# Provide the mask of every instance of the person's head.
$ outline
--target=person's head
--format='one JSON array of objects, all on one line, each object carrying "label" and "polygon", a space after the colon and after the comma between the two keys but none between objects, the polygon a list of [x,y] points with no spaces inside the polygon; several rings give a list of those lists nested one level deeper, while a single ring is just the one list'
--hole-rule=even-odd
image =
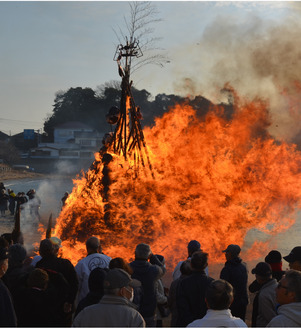
[{"label": "person's head", "polygon": [[148,260],[152,252],[150,246],[147,244],[141,243],[136,246],[135,253],[135,259],[146,260]]},{"label": "person's head", "polygon": [[7,248],[9,247],[9,243],[8,242],[5,238],[1,236],[0,239],[0,247]]},{"label": "person's head", "polygon": [[49,279],[48,273],[44,270],[39,268],[35,268],[29,275],[27,281],[28,286],[31,288],[37,288],[45,291],[48,285]]},{"label": "person's head", "polygon": [[224,252],[225,254],[226,260],[230,260],[234,258],[238,257],[239,253],[240,255],[241,250],[240,246],[234,244],[230,244],[226,249],[221,252]]},{"label": "person's head", "polygon": [[108,271],[107,269],[96,268],[92,270],[89,275],[88,282],[89,291],[99,293],[103,295],[104,293],[104,280]]},{"label": "person's head", "polygon": [[188,257],[191,257],[194,252],[202,250],[201,249],[201,244],[196,240],[192,240],[188,243],[187,247],[188,255]]},{"label": "person's head", "polygon": [[6,272],[8,268],[8,250],[6,248],[0,247],[0,278],[3,277]]},{"label": "person's head", "polygon": [[186,276],[190,275],[192,273],[191,264],[191,260],[186,260],[181,264],[180,269],[181,275]]},{"label": "person's head", "polygon": [[141,285],[140,281],[131,278],[131,276],[125,271],[121,269],[117,268],[110,270],[107,272],[104,282],[104,290],[105,294],[120,296],[121,296],[131,301],[133,300],[134,293],[133,288],[141,286]]},{"label": "person's head", "polygon": [[282,256],[280,252],[276,250],[271,250],[265,258],[265,262],[271,264],[281,263],[282,259]]},{"label": "person's head", "polygon": [[40,254],[42,258],[46,257],[50,257],[50,256],[54,255],[54,248],[53,243],[49,240],[51,239],[45,239],[40,242],[39,251]]},{"label": "person's head", "polygon": [[52,237],[49,239],[53,245],[54,254],[57,255],[59,251],[59,250],[62,246],[61,243],[62,243],[61,239],[60,239],[56,237]]},{"label": "person's head", "polygon": [[10,268],[13,267],[22,266],[26,258],[27,254],[27,252],[25,248],[20,244],[14,244],[10,246],[8,250],[9,254],[9,256],[8,260]]},{"label": "person's head", "polygon": [[233,301],[233,289],[232,285],[228,282],[220,279],[221,280],[216,280],[212,281],[206,291],[205,298],[206,303],[208,308],[210,309],[217,310],[224,310],[229,308]]},{"label": "person's head", "polygon": [[95,253],[100,253],[101,251],[101,247],[99,239],[96,237],[91,237],[87,239],[86,244],[86,248],[88,255]]},{"label": "person's head", "polygon": [[301,302],[301,272],[296,270],[290,270],[285,273],[285,274],[281,279],[278,284],[278,286],[276,289],[276,297],[277,301],[280,305],[293,303],[296,302]]},{"label": "person's head", "polygon": [[262,284],[268,281],[272,278],[272,270],[271,265],[265,262],[259,262],[256,266],[256,267],[252,269],[251,273],[254,274],[255,274],[256,280],[259,284]]},{"label": "person's head", "polygon": [[289,268],[292,269],[296,270],[301,271],[301,246],[297,246],[292,249],[289,255],[283,257],[289,264]]},{"label": "person's head", "polygon": [[8,245],[8,246],[13,244],[13,240],[12,233],[4,233],[0,236],[7,241]]},{"label": "person's head", "polygon": [[198,251],[194,252],[191,258],[191,267],[193,271],[203,271],[208,265],[208,253],[203,252],[201,251]]},{"label": "person's head", "polygon": [[123,258],[117,257],[113,259],[112,258],[109,264],[109,269],[118,268],[120,268],[124,270],[130,274],[131,275],[133,274],[133,270],[130,266]]}]

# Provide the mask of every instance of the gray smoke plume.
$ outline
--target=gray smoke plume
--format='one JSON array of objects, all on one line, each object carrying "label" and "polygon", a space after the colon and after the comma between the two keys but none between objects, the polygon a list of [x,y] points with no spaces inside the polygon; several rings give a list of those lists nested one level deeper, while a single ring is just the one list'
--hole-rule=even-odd
[{"label": "gray smoke plume", "polygon": [[[247,20],[232,19],[228,16],[218,17],[205,29],[198,43],[191,45],[187,45],[179,50],[173,51],[176,67],[173,68],[173,72],[176,77],[174,87],[176,92],[192,96],[200,94],[215,102],[224,101],[224,94],[220,93],[225,83],[229,83],[241,96],[250,100],[258,97],[268,102],[270,110],[272,122],[269,132],[277,139],[288,141],[296,141],[296,135],[300,132],[301,126],[301,85],[300,81],[301,63],[301,40],[300,35],[301,23],[293,18],[286,20],[281,26],[272,21],[266,21],[250,14]],[[300,5],[296,4],[296,10],[300,10]],[[182,57],[183,63],[179,65],[182,61],[177,59]]]}]

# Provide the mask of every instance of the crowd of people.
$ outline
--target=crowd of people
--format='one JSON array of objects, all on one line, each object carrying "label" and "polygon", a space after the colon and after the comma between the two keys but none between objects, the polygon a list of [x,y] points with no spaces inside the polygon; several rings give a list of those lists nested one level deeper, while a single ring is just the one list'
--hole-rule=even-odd
[{"label": "crowd of people", "polygon": [[35,219],[37,218],[40,222],[41,217],[39,211],[41,204],[41,200],[34,189],[30,189],[27,193],[23,192],[18,192],[17,194],[11,189],[6,189],[3,183],[4,182],[0,182],[0,211],[1,217],[5,217],[7,215],[7,211],[10,216],[14,216],[16,212],[23,207],[28,203],[29,204],[30,216]]},{"label": "crowd of people", "polygon": [[141,243],[136,246],[133,261],[129,263],[122,257],[112,258],[103,253],[99,238],[89,237],[86,242],[86,256],[73,265],[70,261],[59,256],[59,252],[62,247],[62,241],[56,237],[44,239],[39,244],[39,255],[30,258],[23,245],[12,240],[11,234],[3,234],[0,238],[0,327],[139,327],[180,327],[246,327],[246,312],[250,294],[254,294],[252,309],[252,320],[251,327],[301,327],[301,246],[296,247],[283,259],[288,262],[290,270],[282,271],[282,256],[279,251],[273,250],[251,270],[255,280],[249,285],[247,267],[240,257],[241,247],[232,243],[223,252],[226,260],[218,278],[209,277],[210,261],[209,254],[202,250],[199,242],[195,240],[190,241],[187,246],[188,258],[180,261],[173,271],[173,280],[170,287],[164,287],[162,278],[166,274],[165,259],[163,255],[154,254],[149,244]]}]

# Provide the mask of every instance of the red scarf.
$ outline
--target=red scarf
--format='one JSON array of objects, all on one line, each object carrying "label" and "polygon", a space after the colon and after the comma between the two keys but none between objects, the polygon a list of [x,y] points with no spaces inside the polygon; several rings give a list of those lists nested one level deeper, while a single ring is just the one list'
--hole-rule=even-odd
[{"label": "red scarf", "polygon": [[282,262],[277,262],[279,263],[270,263],[270,265],[272,269],[273,272],[281,272],[282,270]]}]

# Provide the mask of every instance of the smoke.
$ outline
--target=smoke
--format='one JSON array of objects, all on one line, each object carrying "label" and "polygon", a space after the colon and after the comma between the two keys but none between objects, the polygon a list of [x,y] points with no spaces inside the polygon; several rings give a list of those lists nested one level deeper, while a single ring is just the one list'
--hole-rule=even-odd
[{"label": "smoke", "polygon": [[301,127],[300,114],[301,101],[300,91],[301,87],[299,73],[301,69],[301,41],[300,34],[301,22],[290,19],[281,25],[277,25],[272,21],[264,21],[258,17],[250,15],[247,20],[228,17],[217,17],[204,31],[199,41],[193,45],[185,45],[180,49],[173,52],[174,56],[173,60],[174,88],[177,93],[192,95],[200,94],[215,102],[225,101],[220,91],[227,82],[243,97],[251,100],[258,97],[268,102],[272,121],[269,131],[276,139],[292,141],[299,132]]}]

